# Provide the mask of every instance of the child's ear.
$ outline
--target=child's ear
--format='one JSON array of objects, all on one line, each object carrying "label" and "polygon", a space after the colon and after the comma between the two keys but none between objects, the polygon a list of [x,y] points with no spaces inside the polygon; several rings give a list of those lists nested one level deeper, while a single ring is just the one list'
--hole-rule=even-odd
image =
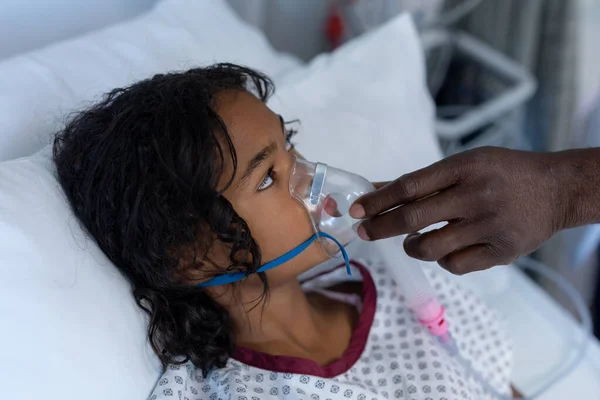
[{"label": "child's ear", "polygon": [[[231,246],[213,238],[209,249],[201,249],[200,246],[186,248],[179,251],[178,254],[179,265],[175,273],[175,281],[188,285],[197,285],[217,275],[229,272],[235,272],[232,270],[228,270],[232,263],[230,259]],[[239,258],[247,257],[243,252],[239,252]],[[240,265],[245,260],[239,259]]]},{"label": "child's ear", "polygon": [[209,263],[202,262],[196,263],[180,263],[180,264],[174,274],[174,280],[178,283],[187,286],[193,286],[201,283],[211,278],[216,270],[214,267],[210,267]]}]

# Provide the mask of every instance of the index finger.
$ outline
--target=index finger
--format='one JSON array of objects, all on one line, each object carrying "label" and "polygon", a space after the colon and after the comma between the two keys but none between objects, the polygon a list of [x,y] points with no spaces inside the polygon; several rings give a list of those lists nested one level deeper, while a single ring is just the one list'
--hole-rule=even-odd
[{"label": "index finger", "polygon": [[412,202],[431,195],[449,187],[458,181],[458,163],[454,163],[451,159],[446,159],[435,163],[430,166],[402,176],[394,181],[388,183],[372,192],[365,195],[360,198],[354,203],[350,209],[350,215],[354,218],[371,218],[400,205]]}]

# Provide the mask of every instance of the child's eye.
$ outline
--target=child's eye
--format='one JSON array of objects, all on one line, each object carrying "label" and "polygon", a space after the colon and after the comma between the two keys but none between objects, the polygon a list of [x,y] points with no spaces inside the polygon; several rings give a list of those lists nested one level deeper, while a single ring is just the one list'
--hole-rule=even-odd
[{"label": "child's eye", "polygon": [[258,188],[258,191],[262,191],[270,187],[274,182],[272,175],[272,168],[269,170],[261,183]]}]

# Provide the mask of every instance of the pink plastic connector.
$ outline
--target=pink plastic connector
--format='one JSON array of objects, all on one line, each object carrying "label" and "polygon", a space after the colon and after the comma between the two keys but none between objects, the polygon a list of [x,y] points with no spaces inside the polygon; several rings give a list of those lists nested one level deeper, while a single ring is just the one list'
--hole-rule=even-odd
[{"label": "pink plastic connector", "polygon": [[426,302],[413,307],[413,310],[420,324],[427,328],[433,335],[439,337],[443,341],[449,340],[448,328],[449,329],[448,323],[445,318],[445,311],[444,307],[440,305],[437,299],[433,298]]}]

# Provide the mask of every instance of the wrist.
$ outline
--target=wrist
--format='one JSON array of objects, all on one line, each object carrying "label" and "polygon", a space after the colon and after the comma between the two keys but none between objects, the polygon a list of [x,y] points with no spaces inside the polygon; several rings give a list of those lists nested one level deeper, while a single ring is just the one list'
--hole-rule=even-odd
[{"label": "wrist", "polygon": [[553,213],[556,231],[594,223],[600,222],[600,149],[581,149],[548,154],[548,166],[555,184],[556,195]]}]

